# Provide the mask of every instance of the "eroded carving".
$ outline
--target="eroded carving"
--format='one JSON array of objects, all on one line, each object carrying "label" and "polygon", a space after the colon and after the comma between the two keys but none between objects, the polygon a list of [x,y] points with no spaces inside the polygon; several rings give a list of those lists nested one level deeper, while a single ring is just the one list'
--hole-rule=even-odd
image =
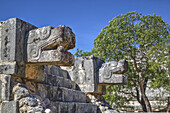
[{"label": "eroded carving", "polygon": [[[28,23],[16,18],[13,18],[6,21],[1,22],[0,27],[0,56],[1,54],[0,59],[2,63],[0,65],[0,73],[11,74],[23,76],[25,76],[25,69],[27,64],[46,65],[51,64],[49,65],[68,66],[72,66],[74,63],[74,56],[70,53],[66,51],[75,47],[75,36],[71,29],[65,25],[61,25],[55,28],[54,28],[50,26],[39,28],[36,27]],[[12,64],[13,68],[9,69],[5,68],[7,64]]]},{"label": "eroded carving", "polygon": [[89,93],[100,93],[104,92],[105,88],[100,86],[103,85],[111,85],[122,84],[126,84],[127,82],[127,77],[123,75],[128,69],[128,62],[125,60],[121,60],[118,62],[114,61],[105,63],[101,60],[93,56],[88,56],[84,57],[80,57],[76,58],[74,65],[75,66],[69,67],[62,67],[62,69],[64,69],[68,71],[71,78],[71,79],[77,83],[82,91]]},{"label": "eroded carving", "polygon": [[[114,61],[102,64],[102,66],[99,70],[99,83],[104,84],[110,84],[114,83],[117,84],[115,83],[119,84],[120,81],[120,83],[125,82],[125,84],[127,80],[125,79],[127,78],[122,75],[123,74],[126,72],[127,72],[128,68],[128,62],[125,60],[121,60],[118,62]],[[118,80],[115,78],[119,77],[118,76],[123,78]]]},{"label": "eroded carving", "polygon": [[65,50],[71,49],[75,47],[75,36],[71,29],[68,27],[64,25],[57,26],[59,27],[54,28],[50,26],[45,27],[29,31],[29,33],[27,43],[27,47],[28,62],[43,62],[41,63],[48,62],[53,62],[55,61],[59,64],[57,65],[62,65],[61,62],[68,63],[64,65],[72,65],[74,60],[74,57],[68,52]]}]

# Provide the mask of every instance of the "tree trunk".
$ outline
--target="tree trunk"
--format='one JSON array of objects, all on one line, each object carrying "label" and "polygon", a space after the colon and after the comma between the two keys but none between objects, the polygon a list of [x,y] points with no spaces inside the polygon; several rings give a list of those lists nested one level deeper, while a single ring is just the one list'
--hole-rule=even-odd
[{"label": "tree trunk", "polygon": [[[143,98],[143,101],[145,104],[147,111],[148,112],[152,112],[152,109],[149,101],[145,93],[145,90],[144,85],[146,84],[143,83],[142,74],[143,73],[139,72],[140,86],[141,98],[142,96],[141,100],[141,102]],[[146,86],[145,85],[145,87],[146,87]],[[143,103],[143,105],[144,105],[144,104]]]},{"label": "tree trunk", "polygon": [[[138,88],[136,88],[137,95],[136,98],[138,102],[139,102],[142,107],[142,109],[144,112],[148,112],[147,111],[146,105],[142,97],[142,95],[140,100],[140,96]],[[144,91],[146,89],[146,85],[144,85]]]},{"label": "tree trunk", "polygon": [[145,103],[143,98],[142,97],[140,103],[142,107],[142,110],[145,112],[147,112],[146,104]]}]

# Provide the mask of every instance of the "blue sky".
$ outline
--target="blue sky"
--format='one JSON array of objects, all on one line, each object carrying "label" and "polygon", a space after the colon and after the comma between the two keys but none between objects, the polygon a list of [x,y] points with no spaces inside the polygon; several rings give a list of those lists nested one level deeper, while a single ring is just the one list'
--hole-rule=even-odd
[{"label": "blue sky", "polygon": [[145,15],[156,13],[155,14],[160,16],[164,19],[163,20],[170,24],[170,0],[0,0],[0,21],[2,21],[7,20],[7,19],[16,17],[28,22],[38,27],[48,26],[52,26],[55,27],[62,24],[66,25],[72,28],[72,29],[76,36],[76,45],[75,49],[72,49],[71,52],[74,53],[76,52],[76,48],[79,48],[85,51],[90,51],[93,47],[94,40],[100,32],[103,27],[107,25],[110,20],[114,17],[120,14],[126,14],[127,12],[136,11]]}]

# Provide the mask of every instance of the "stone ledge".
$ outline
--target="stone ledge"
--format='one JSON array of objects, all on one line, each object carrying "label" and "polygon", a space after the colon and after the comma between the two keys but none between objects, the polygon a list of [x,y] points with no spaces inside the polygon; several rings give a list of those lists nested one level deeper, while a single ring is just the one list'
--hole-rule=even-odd
[{"label": "stone ledge", "polygon": [[84,103],[70,102],[53,102],[51,103],[54,107],[55,105],[57,109],[57,113],[97,113],[97,105],[96,105],[89,103]]},{"label": "stone ledge", "polygon": [[63,90],[62,91],[62,101],[67,102],[80,102],[85,103],[86,101],[86,94],[80,91],[69,89],[61,87],[59,89]]},{"label": "stone ledge", "polygon": [[113,85],[122,85],[127,84],[128,78],[129,77],[122,74],[112,74],[107,78],[109,79],[103,78],[105,76],[99,76],[100,80],[99,78],[99,84],[104,85],[110,85],[108,84]]},{"label": "stone ledge", "polygon": [[49,75],[47,75],[46,78],[45,83],[53,86],[64,87],[65,87],[69,89],[74,89],[75,90],[77,85],[76,84],[75,82],[70,80],[70,79],[65,78],[61,76]]},{"label": "stone ledge", "polygon": [[52,101],[59,101],[72,102],[70,101],[77,102],[86,102],[86,94],[80,91],[75,90],[66,88],[64,87],[50,86],[52,85],[43,84],[39,83],[35,84],[30,83],[26,83],[27,86],[29,91],[32,93],[34,93],[38,95],[43,98],[48,98]]}]

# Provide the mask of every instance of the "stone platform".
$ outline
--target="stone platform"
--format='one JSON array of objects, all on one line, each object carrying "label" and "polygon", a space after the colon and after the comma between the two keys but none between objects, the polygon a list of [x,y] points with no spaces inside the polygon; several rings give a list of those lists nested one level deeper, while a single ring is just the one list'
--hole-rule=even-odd
[{"label": "stone platform", "polygon": [[83,57],[78,58],[74,59],[74,56],[70,53],[66,51],[75,47],[75,36],[71,29],[65,25],[61,25],[55,28],[50,26],[39,28],[17,18],[13,18],[8,20],[0,22],[0,112],[3,113],[114,113],[119,112],[109,107],[108,102],[107,104],[101,94],[105,94],[105,85],[123,85],[127,83],[127,78],[124,74],[128,68],[128,64],[125,59],[118,62],[111,62],[105,63],[101,60],[93,56]]}]

